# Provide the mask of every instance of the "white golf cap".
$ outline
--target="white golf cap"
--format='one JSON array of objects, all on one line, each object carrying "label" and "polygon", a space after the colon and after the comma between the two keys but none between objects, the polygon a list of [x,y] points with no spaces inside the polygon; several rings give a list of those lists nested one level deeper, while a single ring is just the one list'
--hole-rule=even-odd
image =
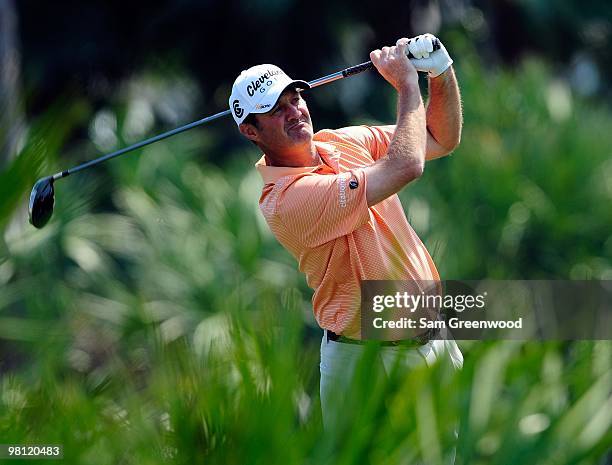
[{"label": "white golf cap", "polygon": [[242,71],[233,84],[232,91],[229,101],[229,105],[233,118],[239,126],[250,113],[265,113],[271,110],[276,103],[282,92],[289,86],[294,85],[299,88],[307,89],[311,88],[307,82],[300,80],[293,80],[288,76],[277,66],[270,64],[261,64]]}]

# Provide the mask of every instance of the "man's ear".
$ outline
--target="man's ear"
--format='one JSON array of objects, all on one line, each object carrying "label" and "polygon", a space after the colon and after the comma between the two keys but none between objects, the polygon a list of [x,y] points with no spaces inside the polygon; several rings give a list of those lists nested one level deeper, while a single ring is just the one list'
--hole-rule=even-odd
[{"label": "man's ear", "polygon": [[258,139],[258,132],[257,128],[253,125],[248,123],[241,123],[239,126],[239,130],[243,136],[244,136],[255,143]]}]

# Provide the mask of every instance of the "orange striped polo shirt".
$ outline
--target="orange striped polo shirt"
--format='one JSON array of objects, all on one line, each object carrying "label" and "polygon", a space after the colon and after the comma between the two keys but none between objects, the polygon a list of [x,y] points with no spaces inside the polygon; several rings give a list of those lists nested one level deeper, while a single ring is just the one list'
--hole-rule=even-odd
[{"label": "orange striped polo shirt", "polygon": [[408,222],[399,199],[396,194],[371,207],[366,206],[367,178],[362,168],[370,165],[385,154],[394,132],[395,125],[373,127],[361,126],[319,131],[314,136],[314,143],[323,163],[313,167],[285,167],[267,166],[263,156],[255,166],[265,181],[259,203],[262,212],[272,232],[283,246],[296,258],[309,286],[314,290],[313,309],[316,320],[321,327],[349,337],[360,338],[360,320],[361,280],[408,280],[439,281],[439,276],[434,263],[424,245]]}]

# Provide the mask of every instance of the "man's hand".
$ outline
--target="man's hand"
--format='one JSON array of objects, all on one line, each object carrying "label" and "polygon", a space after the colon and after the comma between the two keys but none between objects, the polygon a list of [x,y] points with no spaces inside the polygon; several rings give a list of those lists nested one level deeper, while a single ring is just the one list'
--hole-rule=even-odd
[{"label": "man's hand", "polygon": [[411,60],[418,71],[427,72],[430,78],[436,77],[446,71],[453,62],[441,41],[437,39],[440,45],[439,49],[434,52],[433,47],[436,37],[431,34],[423,34],[409,40],[408,45],[408,49],[415,58]]},{"label": "man's hand", "polygon": [[409,39],[405,38],[401,38],[397,42],[395,46],[374,50],[369,54],[372,62],[382,76],[399,92],[416,88],[418,89],[418,76],[417,71],[406,55]]}]

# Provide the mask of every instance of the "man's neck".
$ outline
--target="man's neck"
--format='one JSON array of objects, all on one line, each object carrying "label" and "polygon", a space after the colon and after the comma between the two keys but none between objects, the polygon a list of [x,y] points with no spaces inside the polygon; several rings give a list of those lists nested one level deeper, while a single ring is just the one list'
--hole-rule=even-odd
[{"label": "man's neck", "polygon": [[303,147],[292,151],[283,151],[283,153],[276,153],[264,150],[266,163],[269,166],[298,167],[305,167],[316,166],[322,163],[322,159],[319,155],[315,145],[311,142],[310,146]]}]

